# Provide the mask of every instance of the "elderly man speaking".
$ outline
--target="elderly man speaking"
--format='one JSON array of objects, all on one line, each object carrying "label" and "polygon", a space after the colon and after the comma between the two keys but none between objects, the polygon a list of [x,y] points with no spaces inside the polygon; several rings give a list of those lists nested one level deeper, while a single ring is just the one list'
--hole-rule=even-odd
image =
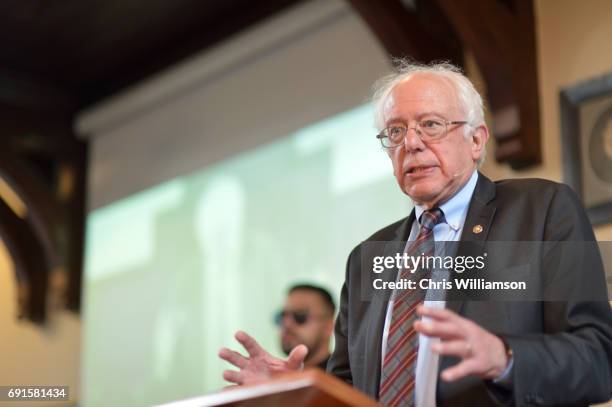
[{"label": "elderly man speaking", "polygon": [[[583,294],[589,300],[569,299],[558,301],[428,301],[426,289],[405,290],[392,300],[363,299],[363,278],[367,275],[362,257],[369,242],[405,242],[405,253],[419,252],[422,242],[479,242],[512,241],[535,242],[594,242],[593,230],[578,199],[568,186],[544,180],[508,180],[493,182],[476,170],[484,158],[489,133],[484,120],[482,100],[470,81],[455,67],[449,64],[423,65],[400,61],[394,73],[380,80],[374,98],[379,139],[391,160],[395,177],[401,190],[413,200],[415,207],[409,216],[377,232],[354,249],[349,257],[335,329],[335,348],[326,370],[388,406],[584,405],[609,400],[612,394],[612,318],[601,259],[597,251],[587,267],[580,263],[562,283]],[[249,357],[225,348],[218,355],[237,367],[240,371],[224,371],[224,379],[236,384],[244,384],[267,377],[278,371],[301,369],[307,351],[304,346],[296,346],[286,360],[273,357],[244,332],[237,332],[236,339],[246,348]]]}]

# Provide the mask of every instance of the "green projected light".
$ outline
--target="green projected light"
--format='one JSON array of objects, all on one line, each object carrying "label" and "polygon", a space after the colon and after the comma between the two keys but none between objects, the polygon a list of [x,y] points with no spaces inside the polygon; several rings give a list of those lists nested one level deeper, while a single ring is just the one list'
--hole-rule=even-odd
[{"label": "green projected light", "polygon": [[410,202],[400,192],[392,176],[391,164],[373,136],[371,107],[363,106],[300,130],[276,142],[239,155],[190,175],[180,177],[95,211],[88,217],[85,283],[83,387],[85,406],[145,406],[198,395],[220,389],[224,384],[220,373],[229,366],[216,357],[221,346],[237,346],[232,335],[238,329],[246,330],[274,353],[281,355],[272,315],[282,304],[288,286],[299,281],[314,282],[328,287],[337,299],[344,276],[346,258],[353,247],[379,228],[409,214]]}]

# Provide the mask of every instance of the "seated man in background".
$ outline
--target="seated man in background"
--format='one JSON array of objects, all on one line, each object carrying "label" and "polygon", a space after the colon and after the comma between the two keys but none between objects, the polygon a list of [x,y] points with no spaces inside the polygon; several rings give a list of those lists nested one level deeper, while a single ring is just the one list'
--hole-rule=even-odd
[{"label": "seated man in background", "polygon": [[308,284],[301,284],[290,287],[283,309],[276,315],[276,322],[280,329],[281,346],[285,354],[289,355],[295,347],[302,344],[307,347],[308,353],[304,361],[305,367],[318,367],[325,370],[330,356],[330,339],[333,332],[335,308],[335,304],[330,293],[324,288]]}]

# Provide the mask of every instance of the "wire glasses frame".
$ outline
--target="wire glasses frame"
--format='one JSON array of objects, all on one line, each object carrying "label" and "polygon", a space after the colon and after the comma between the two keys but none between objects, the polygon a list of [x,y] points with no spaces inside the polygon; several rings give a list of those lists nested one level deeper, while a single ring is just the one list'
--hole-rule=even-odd
[{"label": "wire glasses frame", "polygon": [[466,121],[448,121],[427,119],[427,120],[418,121],[414,127],[409,127],[405,125],[398,125],[390,126],[384,129],[378,134],[376,136],[380,141],[384,148],[395,148],[403,143],[408,132],[412,128],[424,143],[434,142],[443,139],[448,133],[448,125],[461,125],[470,124]]}]

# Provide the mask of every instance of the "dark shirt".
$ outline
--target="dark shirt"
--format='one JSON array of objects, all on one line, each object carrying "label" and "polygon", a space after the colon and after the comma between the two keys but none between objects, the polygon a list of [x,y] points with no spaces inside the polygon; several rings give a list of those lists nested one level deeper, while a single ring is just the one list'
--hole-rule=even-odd
[{"label": "dark shirt", "polygon": [[325,371],[326,369],[329,358],[329,356],[328,356],[318,364],[317,363],[317,367]]}]

